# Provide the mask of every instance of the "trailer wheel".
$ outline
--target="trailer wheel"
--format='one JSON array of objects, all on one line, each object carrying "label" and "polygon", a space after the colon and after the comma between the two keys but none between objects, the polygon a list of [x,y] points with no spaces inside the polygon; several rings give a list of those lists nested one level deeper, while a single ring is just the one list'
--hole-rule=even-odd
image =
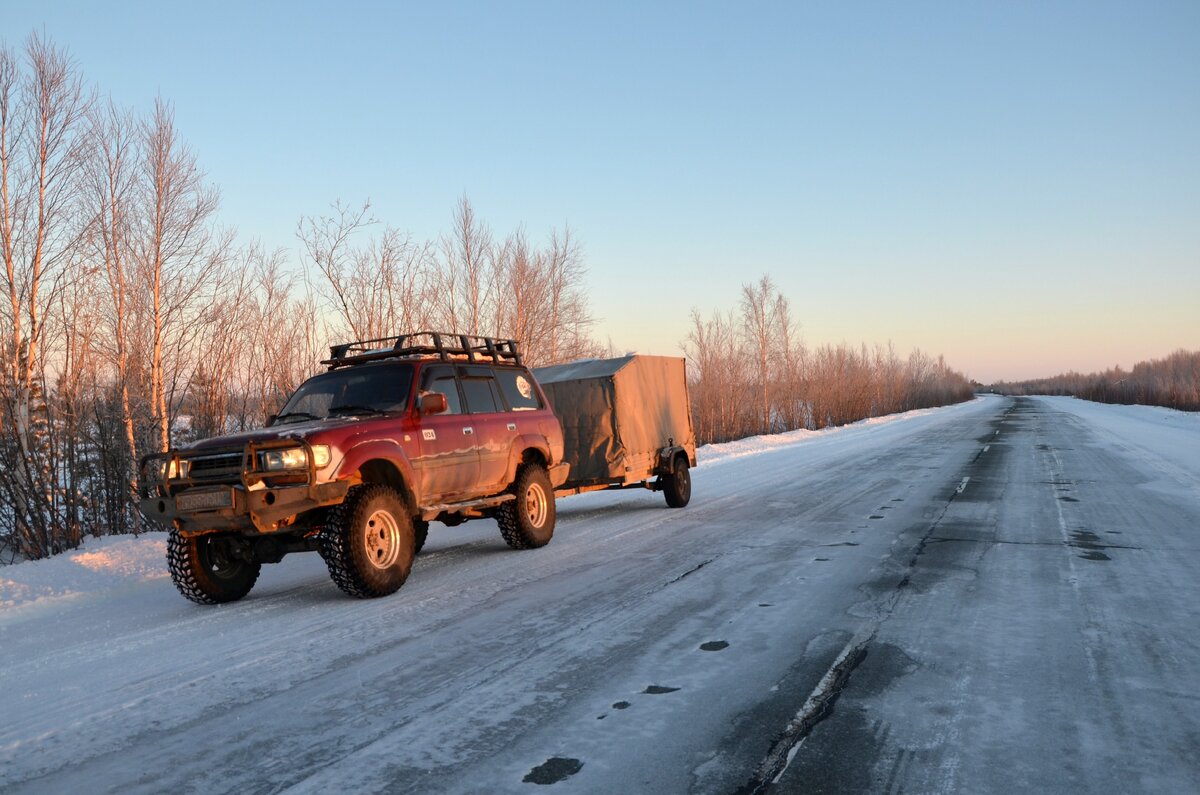
[{"label": "trailer wheel", "polygon": [[502,535],[507,544],[514,549],[528,549],[541,547],[549,543],[553,535],[556,517],[554,492],[546,469],[538,464],[529,463],[519,469],[512,490],[517,499],[502,504],[497,513],[496,518]]},{"label": "trailer wheel", "polygon": [[399,590],[409,575],[416,552],[416,541],[412,519],[405,509],[403,500],[393,489],[381,484],[368,484],[351,488],[344,502],[332,509],[326,526],[319,538],[320,547],[332,580],[346,594],[359,598],[384,597]]},{"label": "trailer wheel", "polygon": [[167,549],[167,561],[172,580],[182,595],[195,603],[209,605],[236,601],[248,594],[259,576],[261,565],[247,561],[235,555],[230,539],[219,535],[206,535],[190,538],[182,538],[178,532],[172,531],[169,535]]},{"label": "trailer wheel", "polygon": [[691,479],[687,460],[681,456],[674,458],[671,473],[660,476],[660,486],[669,508],[683,508],[689,503],[691,494]]},{"label": "trailer wheel", "polygon": [[419,520],[413,520],[414,538],[414,555],[419,554],[423,547],[427,539],[429,528],[429,521]]}]

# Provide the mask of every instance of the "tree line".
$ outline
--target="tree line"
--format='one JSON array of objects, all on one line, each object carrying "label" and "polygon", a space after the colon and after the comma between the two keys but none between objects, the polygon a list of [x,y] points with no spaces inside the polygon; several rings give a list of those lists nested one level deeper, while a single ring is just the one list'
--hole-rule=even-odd
[{"label": "tree line", "polygon": [[702,443],[726,441],[751,435],[835,426],[886,414],[965,401],[973,397],[973,386],[963,375],[951,369],[940,355],[935,359],[916,349],[902,359],[890,345],[824,344],[811,349],[803,343],[788,300],[766,275],[757,282],[743,286],[738,307],[715,312],[707,318],[693,310],[691,328],[682,346],[688,358],[690,396],[697,439]]},{"label": "tree line", "polygon": [[1098,402],[1131,405],[1155,405],[1186,411],[1200,411],[1200,352],[1180,349],[1163,358],[1138,362],[1129,372],[1117,366],[1103,372],[1084,374],[1070,372],[1047,378],[1016,382],[998,382],[991,387],[999,393],[1011,395],[1045,394],[1052,395],[1069,395]]},{"label": "tree line", "polygon": [[[142,527],[136,503],[139,458],[200,437],[261,426],[302,380],[317,371],[330,343],[429,328],[518,339],[529,365],[549,364],[608,354],[593,338],[582,251],[571,229],[555,230],[539,243],[520,230],[496,235],[464,196],[453,209],[447,232],[424,241],[371,218],[369,205],[334,204],[330,211],[298,220],[299,263],[217,224],[218,196],[176,128],[171,106],[159,99],[148,114],[121,107],[90,86],[65,52],[35,32],[20,51],[0,43],[0,454],[0,562],[39,558],[76,547],[84,536],[138,532]],[[918,351],[901,360],[890,347],[803,346],[786,301],[766,277],[745,289],[738,309],[703,319],[697,313],[685,343],[696,431],[702,443],[803,427],[814,428],[970,397],[964,378]]]}]

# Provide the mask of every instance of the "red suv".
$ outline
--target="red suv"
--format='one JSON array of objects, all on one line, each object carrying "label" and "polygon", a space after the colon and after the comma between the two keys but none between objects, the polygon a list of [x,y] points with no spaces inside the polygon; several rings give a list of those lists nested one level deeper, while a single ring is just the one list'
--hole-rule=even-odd
[{"label": "red suv", "polygon": [[521,361],[515,341],[431,332],[333,346],[327,371],[304,382],[263,429],[202,440],[142,460],[141,510],[148,519],[169,526],[168,563],[174,583],[185,597],[205,605],[240,599],[252,589],[263,563],[275,563],[291,552],[319,550],[337,587],[358,598],[388,595],[402,587],[433,519],[453,526],[472,518],[495,517],[507,544],[521,550],[548,544],[555,527],[555,488],[567,479],[562,430],[538,383]]}]

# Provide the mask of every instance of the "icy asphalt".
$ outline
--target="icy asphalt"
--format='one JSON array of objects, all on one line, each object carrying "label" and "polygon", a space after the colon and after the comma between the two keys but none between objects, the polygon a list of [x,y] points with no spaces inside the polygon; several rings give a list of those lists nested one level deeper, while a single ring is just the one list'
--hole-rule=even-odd
[{"label": "icy asphalt", "polygon": [[357,601],[340,596],[315,556],[296,556],[269,568],[246,601],[214,609],[189,604],[160,575],[0,610],[0,791],[9,792],[810,792],[1183,792],[1200,790],[1200,453],[1200,426],[1190,419],[1064,400],[990,398],[909,418],[710,460],[695,471],[693,503],[685,510],[667,510],[656,493],[589,494],[561,501],[557,537],[542,551],[510,552],[491,521],[434,531],[404,590],[387,600]]}]

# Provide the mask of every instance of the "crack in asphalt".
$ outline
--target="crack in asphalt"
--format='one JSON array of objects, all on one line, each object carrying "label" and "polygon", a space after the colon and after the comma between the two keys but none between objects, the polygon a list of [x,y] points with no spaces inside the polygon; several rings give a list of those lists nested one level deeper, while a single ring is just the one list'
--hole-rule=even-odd
[{"label": "crack in asphalt", "polygon": [[[929,543],[951,542],[974,543],[1001,546],[1015,546],[1062,547],[1064,543],[1056,542],[1020,541],[933,536],[929,538]],[[1066,542],[1066,546],[1074,548],[1097,549],[1105,549],[1144,550],[1144,547],[1123,545],[1099,544],[1088,542],[1072,542]]]},{"label": "crack in asphalt", "polygon": [[706,560],[686,571],[674,578],[664,583],[663,587],[676,583],[693,573],[701,569],[714,561],[715,557]]},{"label": "crack in asphalt", "polygon": [[788,724],[748,782],[735,791],[735,795],[754,795],[763,791],[769,784],[776,783],[786,770],[806,738],[817,725],[829,715],[835,702],[848,683],[851,674],[867,656],[869,644],[874,637],[878,624],[866,636],[856,635],[841,652],[795,717]]},{"label": "crack in asphalt", "polygon": [[883,623],[890,617],[933,533],[941,523],[955,499],[961,492],[956,491],[951,493],[945,505],[917,544],[906,565],[904,575],[882,600],[877,618],[864,625],[846,645],[814,689],[804,704],[776,739],[748,781],[735,791],[734,795],[754,795],[763,791],[770,785],[779,781],[799,751],[804,741],[821,721],[830,715],[834,704],[849,682],[851,675],[867,656],[870,644],[874,639]]},{"label": "crack in asphalt", "polygon": [[[877,617],[866,624],[848,642],[797,713],[778,736],[748,781],[735,791],[733,795],[756,795],[780,780],[807,738],[819,723],[831,714],[834,703],[848,685],[851,675],[867,656],[869,646],[882,626],[892,615],[901,596],[907,587],[927,544],[933,541],[956,540],[934,536],[956,499],[963,495],[970,477],[964,477],[950,493],[944,506],[917,543],[904,569],[904,576],[879,601]],[[1001,423],[1013,413],[1015,405],[1007,410],[1001,418]],[[994,444],[1000,434],[998,428],[990,441]],[[968,468],[977,462],[980,452],[968,464]]]}]

